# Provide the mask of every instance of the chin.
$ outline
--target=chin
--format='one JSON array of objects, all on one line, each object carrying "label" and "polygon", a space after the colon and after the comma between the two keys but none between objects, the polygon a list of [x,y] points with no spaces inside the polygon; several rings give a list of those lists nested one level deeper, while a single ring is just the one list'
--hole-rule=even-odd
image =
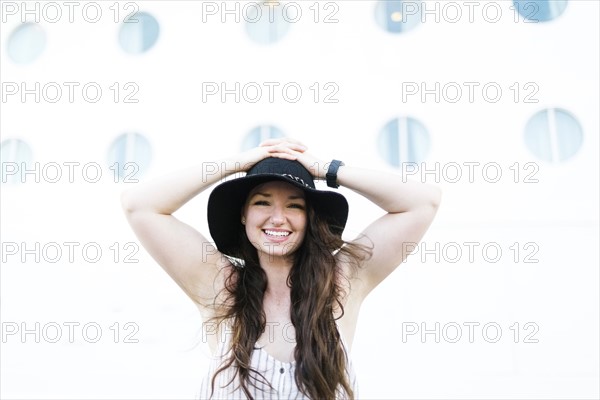
[{"label": "chin", "polygon": [[298,244],[293,246],[288,244],[289,245],[273,246],[262,246],[257,250],[269,257],[286,258],[293,257],[299,248]]}]

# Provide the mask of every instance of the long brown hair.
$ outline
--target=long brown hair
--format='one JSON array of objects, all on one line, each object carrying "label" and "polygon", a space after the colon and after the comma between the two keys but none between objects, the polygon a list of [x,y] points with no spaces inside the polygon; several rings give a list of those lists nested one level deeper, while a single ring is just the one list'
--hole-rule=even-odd
[{"label": "long brown hair", "polygon": [[[303,242],[294,255],[294,260],[287,283],[291,290],[290,318],[296,332],[295,361],[295,381],[300,391],[312,399],[332,399],[344,392],[347,399],[354,399],[354,393],[347,374],[347,355],[335,320],[343,315],[343,297],[347,294],[342,282],[349,284],[350,277],[346,276],[338,260],[343,259],[354,272],[371,253],[367,247],[344,241],[339,233],[341,229],[330,226],[323,215],[318,215],[307,200],[307,226]],[[224,361],[214,374],[211,383],[211,397],[215,387],[216,376],[231,367],[235,368],[235,373],[228,384],[232,384],[237,377],[242,390],[249,399],[253,399],[249,387],[271,386],[262,374],[251,367],[251,357],[256,343],[266,328],[266,317],[263,307],[263,299],[267,286],[267,275],[260,265],[256,249],[248,240],[243,230],[242,247],[243,261],[231,260],[233,265],[225,281],[225,306],[222,315],[216,318],[220,322],[231,321],[231,356]]]}]

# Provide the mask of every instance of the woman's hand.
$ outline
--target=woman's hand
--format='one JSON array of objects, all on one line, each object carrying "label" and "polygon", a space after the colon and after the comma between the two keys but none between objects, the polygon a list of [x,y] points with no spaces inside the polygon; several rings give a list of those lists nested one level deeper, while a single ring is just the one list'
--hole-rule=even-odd
[{"label": "woman's hand", "polygon": [[265,158],[276,157],[294,160],[297,158],[297,154],[299,154],[306,150],[306,147],[296,140],[288,139],[270,139],[263,142],[257,147],[251,149],[241,153],[233,161],[237,164],[236,169],[246,172],[254,165]]},{"label": "woman's hand", "polygon": [[325,175],[327,171],[327,167],[326,162],[318,158],[307,152],[307,147],[297,140],[289,138],[278,138],[276,139],[269,139],[263,142],[259,145],[258,149],[263,149],[267,151],[268,155],[267,157],[275,157],[298,161],[310,172],[315,179],[325,179]]},{"label": "woman's hand", "polygon": [[271,157],[276,157],[294,160],[296,159],[298,154],[306,151],[307,147],[299,141],[294,139],[288,138],[275,138],[273,139],[268,139],[260,143],[259,147],[267,151]]}]

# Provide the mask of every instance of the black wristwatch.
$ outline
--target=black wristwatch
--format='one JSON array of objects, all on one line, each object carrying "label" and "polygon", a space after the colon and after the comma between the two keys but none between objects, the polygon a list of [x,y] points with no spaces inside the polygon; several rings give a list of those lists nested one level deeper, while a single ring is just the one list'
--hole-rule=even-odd
[{"label": "black wristwatch", "polygon": [[344,165],[343,161],[337,160],[331,160],[333,161],[329,164],[328,171],[326,174],[326,178],[327,186],[334,188],[338,188],[340,184],[337,184],[337,174],[339,167]]}]

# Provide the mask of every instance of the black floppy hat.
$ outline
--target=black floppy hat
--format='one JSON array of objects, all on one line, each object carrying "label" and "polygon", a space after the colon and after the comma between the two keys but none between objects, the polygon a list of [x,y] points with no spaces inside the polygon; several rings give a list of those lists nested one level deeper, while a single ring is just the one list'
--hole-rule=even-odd
[{"label": "black floppy hat", "polygon": [[316,190],[312,174],[297,161],[289,160],[274,157],[264,159],[257,163],[242,177],[223,182],[214,188],[209,197],[207,210],[209,230],[218,250],[224,254],[232,257],[241,258],[241,245],[243,226],[241,222],[241,210],[250,191],[259,184],[271,181],[281,181],[289,183],[303,190],[307,200],[316,213],[326,219],[334,233],[341,235],[345,226],[348,215],[348,204],[346,198],[339,193],[327,190]]}]

